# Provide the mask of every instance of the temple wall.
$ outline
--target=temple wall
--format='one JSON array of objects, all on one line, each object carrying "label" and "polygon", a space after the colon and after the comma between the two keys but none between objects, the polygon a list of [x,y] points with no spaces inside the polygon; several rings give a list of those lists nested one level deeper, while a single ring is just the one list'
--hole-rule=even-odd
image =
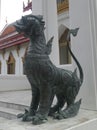
[{"label": "temple wall", "polygon": [[[15,90],[30,89],[30,85],[26,77],[23,73],[23,63],[22,59],[24,56],[26,50],[27,44],[27,42],[25,45],[21,45],[19,50],[17,52],[16,46],[6,49],[5,52],[1,51],[0,52],[1,69],[0,80],[0,91],[4,91]],[[9,57],[10,51],[13,55],[15,60],[15,74],[7,74],[7,61]]]},{"label": "temple wall", "polygon": [[[70,28],[74,28],[79,27],[79,31],[77,36],[75,37],[71,36],[72,40],[72,49],[74,53],[79,60],[80,64],[81,63],[84,73],[84,82],[79,93],[79,97],[77,98],[82,98],[82,104],[81,106],[86,109],[97,110],[97,24],[96,20],[97,16],[96,11],[96,5],[95,0],[94,1],[90,0],[74,0],[72,3],[72,0],[70,0]],[[73,62],[73,66],[75,67],[75,65]]]}]

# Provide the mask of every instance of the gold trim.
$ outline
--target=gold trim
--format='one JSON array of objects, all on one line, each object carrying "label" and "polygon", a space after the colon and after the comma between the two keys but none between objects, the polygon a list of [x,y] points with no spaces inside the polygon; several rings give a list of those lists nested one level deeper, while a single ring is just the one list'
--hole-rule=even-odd
[{"label": "gold trim", "polygon": [[15,59],[12,53],[10,51],[9,59],[8,57],[7,64],[15,63]]},{"label": "gold trim", "polygon": [[64,1],[57,4],[57,10],[58,14],[65,12],[63,11],[68,11],[69,9],[69,0],[64,0]]}]

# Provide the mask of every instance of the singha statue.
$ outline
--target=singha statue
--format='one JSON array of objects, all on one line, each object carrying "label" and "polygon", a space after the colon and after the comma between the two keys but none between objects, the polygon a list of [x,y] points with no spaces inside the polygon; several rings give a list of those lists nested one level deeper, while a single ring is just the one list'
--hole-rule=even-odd
[{"label": "singha statue", "polygon": [[[24,33],[24,35],[30,39],[30,41],[27,52],[24,62],[24,71],[31,86],[32,94],[31,104],[30,105],[29,110],[25,110],[25,114],[19,114],[18,117],[23,119],[21,120],[26,121],[32,121],[33,124],[38,125],[36,124],[41,124],[47,121],[47,116],[51,116],[56,119],[62,119],[71,117],[76,116],[79,110],[81,102],[81,98],[79,101],[75,102],[76,97],[78,93],[83,82],[83,72],[82,68],[80,64],[72,52],[68,44],[67,43],[68,49],[76,64],[79,70],[79,76],[77,76],[76,70],[75,68],[74,72],[67,70],[62,69],[55,66],[50,59],[49,56],[51,52],[53,37],[46,43],[44,32],[45,26],[44,28],[45,23],[42,16],[40,15],[26,15],[21,18],[21,19],[16,21],[13,25],[19,33]],[[57,99],[57,103],[53,106],[52,107],[52,102],[53,102],[55,95]],[[74,30],[70,30],[68,34],[73,33],[71,34],[76,35],[76,29]],[[63,110],[62,108],[63,108],[66,103],[67,107]],[[69,38],[69,34],[68,36],[67,40],[67,42]]]}]

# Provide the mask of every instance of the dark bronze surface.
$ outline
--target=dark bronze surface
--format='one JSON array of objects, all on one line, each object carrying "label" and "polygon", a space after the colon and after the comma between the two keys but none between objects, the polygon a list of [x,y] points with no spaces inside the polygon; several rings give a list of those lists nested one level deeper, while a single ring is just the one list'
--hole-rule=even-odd
[{"label": "dark bronze surface", "polygon": [[[25,110],[25,114],[19,114],[18,117],[22,118],[23,121],[32,121],[35,125],[43,123],[47,121],[47,117],[48,115],[52,116],[56,119],[60,119],[67,118],[75,116],[78,112],[80,107],[81,101],[81,100],[75,103],[75,99],[78,93],[83,81],[83,72],[81,67],[78,61],[74,55],[73,54],[68,43],[68,48],[70,52],[78,67],[80,74],[78,78],[75,68],[74,72],[71,71],[58,68],[52,63],[49,57],[49,55],[51,52],[53,37],[46,43],[44,32],[45,26],[44,28],[45,23],[42,16],[40,15],[34,16],[36,15],[25,15],[27,16],[23,16],[20,20],[16,21],[13,25],[19,33],[24,33],[25,36],[30,38],[30,41],[24,63],[24,71],[30,83],[32,92],[32,97],[31,104],[29,110]],[[57,104],[52,107],[51,107],[54,97],[55,95],[57,98]],[[78,30],[78,27],[77,29],[71,30],[70,31],[68,35],[70,36],[70,32],[71,33],[75,36]],[[66,102],[68,104],[67,105],[66,109],[62,110],[61,110],[63,107]],[[67,36],[67,42],[69,38]]]}]

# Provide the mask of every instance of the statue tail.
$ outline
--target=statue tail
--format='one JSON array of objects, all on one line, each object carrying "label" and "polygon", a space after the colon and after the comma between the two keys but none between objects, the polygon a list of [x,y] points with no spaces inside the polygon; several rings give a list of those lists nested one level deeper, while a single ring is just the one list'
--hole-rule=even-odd
[{"label": "statue tail", "polygon": [[84,76],[82,68],[80,64],[74,55],[70,48],[68,41],[67,42],[67,46],[70,53],[72,57],[76,63],[78,67],[80,75],[80,86],[81,86],[83,82]]}]

